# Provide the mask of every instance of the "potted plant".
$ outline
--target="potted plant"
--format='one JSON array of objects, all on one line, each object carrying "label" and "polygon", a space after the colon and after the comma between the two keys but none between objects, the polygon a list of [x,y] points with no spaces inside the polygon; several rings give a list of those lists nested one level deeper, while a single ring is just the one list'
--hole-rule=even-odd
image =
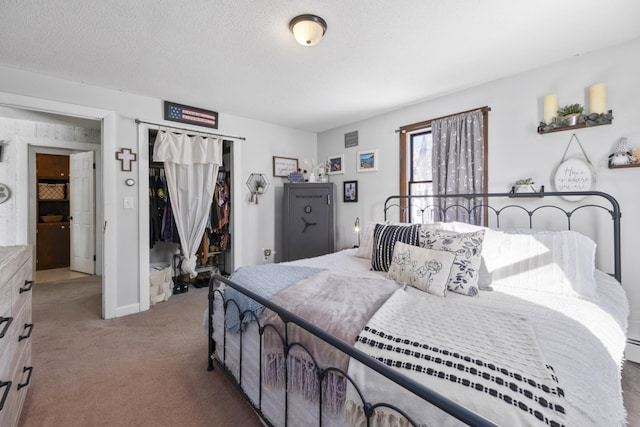
[{"label": "potted plant", "polygon": [[515,182],[514,188],[514,192],[519,193],[527,193],[536,192],[535,188],[533,187],[534,183],[533,179],[531,178],[527,178],[525,179],[520,179]]},{"label": "potted plant", "polygon": [[562,120],[570,126],[576,125],[578,123],[578,119],[583,113],[584,109],[582,105],[578,104],[570,104],[561,108],[557,111],[558,117],[562,117]]}]

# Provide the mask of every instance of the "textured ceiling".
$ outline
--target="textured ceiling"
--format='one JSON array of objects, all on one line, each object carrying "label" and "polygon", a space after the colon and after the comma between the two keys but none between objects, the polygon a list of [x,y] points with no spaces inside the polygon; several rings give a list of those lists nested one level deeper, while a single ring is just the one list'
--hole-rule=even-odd
[{"label": "textured ceiling", "polygon": [[[527,1],[503,0],[298,0],[181,0],[101,0],[1,0],[0,5],[0,65],[200,107],[300,129],[319,132],[448,93],[640,37],[640,4],[637,0]],[[296,44],[287,25],[296,14],[315,13],[327,20],[328,32],[317,46],[309,48]]]}]

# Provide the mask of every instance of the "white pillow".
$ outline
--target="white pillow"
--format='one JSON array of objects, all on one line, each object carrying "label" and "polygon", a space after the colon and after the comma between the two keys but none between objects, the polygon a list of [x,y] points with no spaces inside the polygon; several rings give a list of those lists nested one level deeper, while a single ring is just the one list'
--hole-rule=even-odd
[{"label": "white pillow", "polygon": [[478,283],[483,241],[485,230],[483,229],[474,232],[466,233],[457,233],[450,231],[422,229],[421,227],[419,235],[419,245],[426,248],[438,250],[443,250],[451,252],[455,254],[455,259],[448,282],[448,289],[454,292],[469,296],[478,296],[479,292]]},{"label": "white pillow", "polygon": [[595,280],[595,253],[596,245],[590,238],[574,231],[528,231],[524,233],[516,233],[493,230],[486,238],[483,247],[483,257],[488,271],[492,277],[492,286],[496,291],[501,287],[515,288],[578,297],[592,300],[597,299],[597,290]]},{"label": "white pillow", "polygon": [[444,297],[446,293],[448,280],[455,258],[455,254],[445,251],[433,250],[411,245],[401,242],[397,242],[394,247],[392,261],[387,274],[387,278],[394,280],[401,284],[406,284],[431,294]]},{"label": "white pillow", "polygon": [[360,244],[356,251],[355,256],[367,259],[371,259],[373,248],[373,234],[375,227],[376,222],[367,222],[363,228],[361,234]]}]

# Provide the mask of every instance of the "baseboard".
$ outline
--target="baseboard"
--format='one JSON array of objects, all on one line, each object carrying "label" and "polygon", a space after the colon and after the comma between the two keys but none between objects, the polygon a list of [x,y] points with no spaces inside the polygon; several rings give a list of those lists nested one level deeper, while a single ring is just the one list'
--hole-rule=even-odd
[{"label": "baseboard", "polygon": [[631,338],[628,338],[626,347],[625,352],[625,359],[638,363],[640,363],[640,340]]},{"label": "baseboard", "polygon": [[140,311],[140,304],[136,303],[137,304],[133,304],[116,308],[116,312],[115,317],[121,317],[141,312]]}]

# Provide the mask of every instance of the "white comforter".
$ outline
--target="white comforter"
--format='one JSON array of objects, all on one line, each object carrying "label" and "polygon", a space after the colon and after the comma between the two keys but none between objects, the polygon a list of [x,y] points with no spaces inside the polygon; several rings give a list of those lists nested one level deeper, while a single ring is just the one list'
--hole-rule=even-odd
[{"label": "white comforter", "polygon": [[[481,291],[479,298],[473,298],[449,292],[445,298],[436,297],[411,288],[406,290],[414,299],[427,298],[444,307],[465,306],[469,310],[488,310],[524,318],[530,326],[543,360],[552,366],[564,392],[564,406],[566,413],[563,424],[570,426],[604,425],[611,426],[621,426],[626,424],[626,413],[623,406],[620,378],[627,325],[628,303],[622,288],[613,278],[597,270],[596,275],[599,299],[596,303],[577,298],[532,291],[520,291],[504,287],[499,291]],[[456,425],[455,421],[437,410],[428,409],[410,393],[406,392],[389,382],[383,388],[377,380],[364,382],[364,393],[369,402],[386,401],[407,409],[408,413],[422,422],[430,420],[439,425]],[[370,271],[368,260],[354,257],[354,250],[349,250],[317,258],[297,261],[290,264],[329,268],[335,273],[355,276],[384,277],[384,273]],[[480,401],[461,400],[461,404],[503,425],[508,418],[497,416],[495,408],[488,407]],[[354,376],[371,378],[375,376],[366,367],[352,362],[348,371]],[[459,396],[449,395],[454,401]],[[431,386],[437,391],[437,382]]]}]

